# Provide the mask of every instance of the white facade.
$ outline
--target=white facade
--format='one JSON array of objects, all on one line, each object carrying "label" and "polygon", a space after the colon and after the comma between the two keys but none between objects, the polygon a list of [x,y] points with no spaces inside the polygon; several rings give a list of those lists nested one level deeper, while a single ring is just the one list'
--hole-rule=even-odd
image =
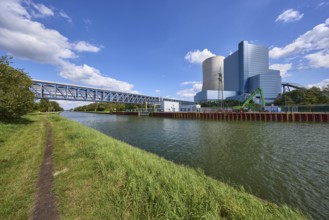
[{"label": "white facade", "polygon": [[199,104],[196,104],[192,105],[180,105],[180,111],[183,112],[199,112],[201,109],[201,105]]},{"label": "white facade", "polygon": [[186,105],[182,105],[178,102],[172,101],[162,101],[156,104],[158,106],[156,111],[165,112],[199,112],[201,108],[201,106],[200,104]]},{"label": "white facade", "polygon": [[[239,94],[235,91],[223,91],[223,93],[221,91],[215,90],[205,90],[207,91],[202,91],[196,94],[194,98],[195,103],[196,102],[201,102],[214,101],[223,100],[221,99],[225,100],[226,98],[238,95]],[[223,95],[223,98],[222,96]]]},{"label": "white facade", "polygon": [[180,108],[179,107],[179,102],[169,101],[163,101],[159,103],[160,107],[160,111],[163,112],[179,112]]}]

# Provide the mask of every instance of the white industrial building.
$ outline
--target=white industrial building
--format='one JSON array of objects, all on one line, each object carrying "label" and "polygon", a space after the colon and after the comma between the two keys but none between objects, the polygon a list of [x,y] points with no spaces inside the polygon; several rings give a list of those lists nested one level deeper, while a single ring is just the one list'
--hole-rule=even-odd
[{"label": "white industrial building", "polygon": [[199,112],[201,108],[201,105],[197,104],[187,105],[181,105],[179,102],[173,101],[164,100],[156,104],[158,107],[157,106],[157,111],[164,112]]},{"label": "white industrial building", "polygon": [[179,112],[179,102],[172,101],[168,101],[164,100],[158,103],[160,108],[158,109],[162,112]]},{"label": "white industrial building", "polygon": [[180,111],[183,112],[200,112],[201,108],[201,105],[199,104],[195,104],[191,105],[180,105]]}]

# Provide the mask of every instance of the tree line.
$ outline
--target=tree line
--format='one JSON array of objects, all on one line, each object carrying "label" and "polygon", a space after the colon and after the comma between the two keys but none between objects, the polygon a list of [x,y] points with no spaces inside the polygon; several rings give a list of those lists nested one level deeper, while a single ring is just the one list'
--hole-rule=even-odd
[{"label": "tree line", "polygon": [[142,104],[131,104],[115,103],[97,102],[96,103],[92,103],[87,105],[81,106],[74,108],[74,111],[100,111],[112,112],[130,110],[134,110],[138,109],[143,108],[146,106]]},{"label": "tree line", "polygon": [[[277,97],[273,103],[275,105],[279,106],[292,105],[310,105],[325,104],[329,104],[329,85],[327,85],[327,86],[321,89],[317,87],[313,87],[308,89],[304,89],[302,90],[298,89],[288,92],[281,94]],[[227,100],[227,99],[223,101],[223,106],[226,107],[240,106],[244,103],[237,100]],[[216,107],[221,106],[221,99],[218,103],[218,101],[210,101],[202,103],[201,104],[202,107]],[[266,103],[266,105],[271,105],[272,103]],[[252,100],[251,103],[253,103]]]},{"label": "tree line", "polygon": [[47,99],[41,99],[39,103],[35,103],[34,105],[34,109],[35,111],[46,112],[55,112],[64,111],[64,110],[58,103],[54,101],[50,101]]},{"label": "tree line", "polygon": [[[226,100],[213,101],[203,102],[201,103],[201,107],[221,107],[219,106],[228,107],[240,106],[244,103],[239,101],[240,100],[224,99]],[[222,103],[223,101],[223,105]]]},{"label": "tree line", "polygon": [[35,98],[34,93],[29,90],[32,85],[32,81],[28,74],[22,69],[17,69],[11,66],[11,58],[6,56],[1,56],[0,59],[0,120],[7,120],[16,119],[30,112],[37,111],[45,112],[48,111],[61,111],[63,110],[58,103],[51,101],[42,99],[39,103],[35,103]]},{"label": "tree line", "polygon": [[313,87],[309,89],[300,90],[298,89],[288,92],[285,93],[281,95],[275,100],[273,104],[276,105],[282,106],[289,105],[304,105],[325,104],[329,104],[329,85],[325,86],[321,91],[321,89],[317,87]]}]

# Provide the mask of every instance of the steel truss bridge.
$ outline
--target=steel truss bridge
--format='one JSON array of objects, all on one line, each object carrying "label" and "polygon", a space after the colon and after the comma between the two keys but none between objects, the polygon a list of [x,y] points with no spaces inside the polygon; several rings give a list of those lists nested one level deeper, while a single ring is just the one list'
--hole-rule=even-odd
[{"label": "steel truss bridge", "polygon": [[61,100],[78,101],[101,102],[131,103],[132,104],[142,104],[146,103],[150,104],[157,103],[161,101],[170,101],[179,102],[182,104],[194,104],[193,102],[157,97],[147,96],[139,94],[120,92],[112,91],[103,89],[91,88],[82,86],[66,84],[46,81],[32,79],[33,85],[29,88],[35,95],[36,99],[48,99]]}]

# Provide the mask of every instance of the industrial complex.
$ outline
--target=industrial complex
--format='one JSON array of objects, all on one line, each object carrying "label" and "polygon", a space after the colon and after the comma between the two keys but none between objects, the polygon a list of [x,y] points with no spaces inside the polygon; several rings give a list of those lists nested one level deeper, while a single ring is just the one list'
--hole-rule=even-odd
[{"label": "industrial complex", "polygon": [[[200,112],[202,102],[217,101],[227,99],[234,99],[245,103],[241,106],[236,106],[239,110],[247,105],[250,100],[257,96],[255,93],[259,91],[263,108],[266,102],[271,104],[278,96],[281,92],[281,80],[280,71],[269,69],[269,51],[267,47],[251,44],[246,41],[241,41],[238,46],[238,50],[227,57],[219,56],[214,56],[204,60],[202,64],[203,80],[202,90],[194,96],[194,102],[157,97],[147,96],[139,94],[113,91],[74,85],[36,80],[32,80],[33,84],[30,90],[35,93],[36,98],[42,99],[43,98],[61,100],[80,101],[103,102],[114,102],[134,104],[146,104],[153,105],[153,111],[168,112]],[[301,88],[300,86],[287,83],[282,85],[297,87]]]},{"label": "industrial complex", "polygon": [[264,95],[265,102],[272,103],[281,92],[281,80],[280,71],[269,69],[269,51],[267,47],[251,44],[246,41],[241,41],[238,46],[238,50],[225,58],[222,56],[217,56],[211,57],[203,61],[202,65],[203,75],[203,82],[202,91],[195,95],[194,100],[197,103],[211,101],[216,101],[220,99],[235,99],[243,101],[254,91],[258,88],[262,88]]}]

